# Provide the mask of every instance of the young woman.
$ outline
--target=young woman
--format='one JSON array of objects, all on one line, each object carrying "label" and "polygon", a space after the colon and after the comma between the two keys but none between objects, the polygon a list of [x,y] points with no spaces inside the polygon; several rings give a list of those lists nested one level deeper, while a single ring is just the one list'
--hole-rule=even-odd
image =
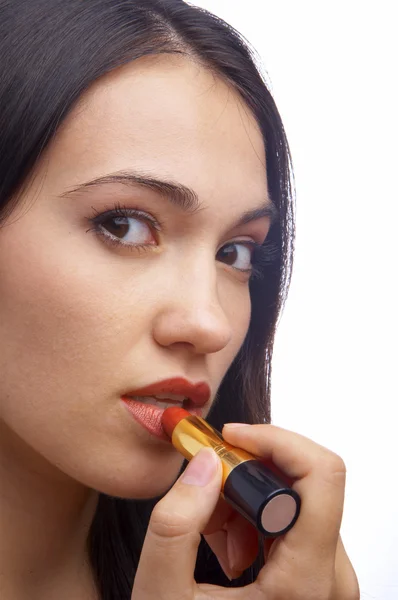
[{"label": "young woman", "polygon": [[[278,111],[245,43],[233,29],[210,14],[177,0],[0,0],[1,75],[0,80],[0,344],[0,597],[9,600],[122,600],[187,599],[314,600],[358,600],[357,580],[339,535],[343,507],[345,472],[342,458],[298,434],[270,425],[270,376],[274,333],[290,280],[294,231],[293,181],[288,145]],[[153,429],[150,417],[167,407],[165,397],[192,410],[190,394],[199,389],[202,415],[233,444],[271,461],[284,473],[303,500],[299,520],[289,532],[272,542],[266,539],[220,498],[220,461],[211,450],[201,451],[188,465],[170,443]],[[222,426],[233,422],[247,426]]]}]

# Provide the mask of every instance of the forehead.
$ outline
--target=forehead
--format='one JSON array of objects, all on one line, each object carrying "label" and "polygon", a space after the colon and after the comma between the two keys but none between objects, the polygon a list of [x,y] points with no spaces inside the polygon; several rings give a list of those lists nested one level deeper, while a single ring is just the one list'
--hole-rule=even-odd
[{"label": "forehead", "polygon": [[125,169],[133,168],[180,182],[194,189],[205,205],[219,199],[228,199],[229,208],[263,201],[267,193],[264,144],[260,130],[253,116],[236,91],[211,72],[186,58],[168,55],[144,57],[126,65],[99,79],[84,95],[63,124],[51,149],[51,169],[49,175],[54,175],[59,183],[69,187],[86,179]]}]

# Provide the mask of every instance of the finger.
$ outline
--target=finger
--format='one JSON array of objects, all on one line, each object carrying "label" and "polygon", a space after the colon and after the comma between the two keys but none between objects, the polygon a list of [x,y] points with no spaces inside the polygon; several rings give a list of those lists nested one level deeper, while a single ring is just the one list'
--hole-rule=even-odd
[{"label": "finger", "polygon": [[221,463],[213,450],[205,447],[190,462],[187,468],[171,489],[157,504],[152,512],[135,579],[132,600],[165,600],[179,598],[190,598],[194,596],[195,582],[193,577],[199,543],[201,538],[200,534],[204,529],[216,506],[221,488]]},{"label": "finger", "polygon": [[242,448],[263,459],[272,463],[295,482],[291,485],[300,495],[302,501],[300,515],[295,525],[287,534],[290,549],[299,551],[301,557],[330,560],[335,555],[341,522],[344,500],[345,478],[345,466],[341,458],[330,451],[305,437],[272,425],[245,425],[237,428],[225,426],[222,434],[229,443]]},{"label": "finger", "polygon": [[215,509],[203,532],[203,535],[206,541],[216,556],[218,561],[226,576],[231,580],[239,576],[241,574],[231,570],[228,562],[227,547],[227,532],[225,528],[227,521],[232,518],[235,510],[220,496]]},{"label": "finger", "polygon": [[241,572],[234,570],[230,568],[228,560],[227,547],[227,532],[224,530],[220,530],[211,534],[204,535],[206,541],[216,556],[219,563],[225,574],[229,580],[235,579],[241,575]]},{"label": "finger", "polygon": [[234,508],[224,500],[224,498],[220,496],[214,511],[204,529],[203,534],[211,534],[218,531],[223,528],[224,524],[231,519],[234,513],[236,512]]},{"label": "finger", "polygon": [[231,520],[227,522],[226,526],[227,536],[227,550],[228,562],[232,571],[242,571],[250,567],[256,558],[258,553],[258,532],[251,524],[238,513],[235,513]]},{"label": "finger", "polygon": [[220,498],[210,519],[203,532],[204,537],[216,556],[224,572],[228,578],[233,579],[237,577],[254,562],[258,552],[258,534],[256,529],[245,519],[229,504],[221,497]]},{"label": "finger", "polygon": [[216,555],[218,560],[226,575],[231,579],[238,577],[244,570],[251,566],[258,554],[258,534],[256,529],[245,519],[237,512],[233,511],[232,516],[221,526],[223,527],[214,533],[204,534],[205,539]]}]

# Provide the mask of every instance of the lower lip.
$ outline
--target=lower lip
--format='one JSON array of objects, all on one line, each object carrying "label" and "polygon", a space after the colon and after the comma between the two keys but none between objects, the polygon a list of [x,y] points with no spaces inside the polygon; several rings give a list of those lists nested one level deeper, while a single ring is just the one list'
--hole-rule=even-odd
[{"label": "lower lip", "polygon": [[[129,397],[122,397],[122,400],[128,410],[135,420],[154,436],[163,440],[170,442],[170,438],[164,432],[161,422],[162,416],[165,409],[158,406],[144,403]],[[201,407],[196,407],[192,408],[185,408],[193,415],[202,416],[203,410]]]}]

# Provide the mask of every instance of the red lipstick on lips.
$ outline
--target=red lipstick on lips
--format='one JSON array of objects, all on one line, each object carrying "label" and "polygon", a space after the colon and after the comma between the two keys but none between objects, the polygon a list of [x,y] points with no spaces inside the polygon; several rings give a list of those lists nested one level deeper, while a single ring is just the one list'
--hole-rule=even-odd
[{"label": "red lipstick on lips", "polygon": [[[152,434],[161,439],[166,440],[170,439],[165,434],[161,424],[161,420],[164,410],[161,406],[148,404],[137,399],[140,397],[146,397],[169,394],[185,396],[188,400],[184,400],[183,406],[189,414],[201,416],[203,412],[203,406],[209,401],[211,393],[209,385],[205,382],[201,382],[194,384],[181,377],[176,377],[170,379],[161,381],[139,389],[128,392],[121,397],[127,408],[134,418],[139,423]],[[182,404],[175,400],[164,398],[163,402],[175,402],[177,407],[181,407]]]},{"label": "red lipstick on lips", "polygon": [[182,408],[170,407],[164,411],[161,419],[164,430],[171,440],[172,444],[186,459],[190,460],[204,447],[211,447],[221,460],[223,470],[221,496],[260,531],[265,537],[275,537],[285,533],[293,526],[299,515],[301,502],[299,494],[287,485],[283,480],[264,465],[258,458],[244,450],[227,443],[219,432],[200,417],[192,415]]}]

